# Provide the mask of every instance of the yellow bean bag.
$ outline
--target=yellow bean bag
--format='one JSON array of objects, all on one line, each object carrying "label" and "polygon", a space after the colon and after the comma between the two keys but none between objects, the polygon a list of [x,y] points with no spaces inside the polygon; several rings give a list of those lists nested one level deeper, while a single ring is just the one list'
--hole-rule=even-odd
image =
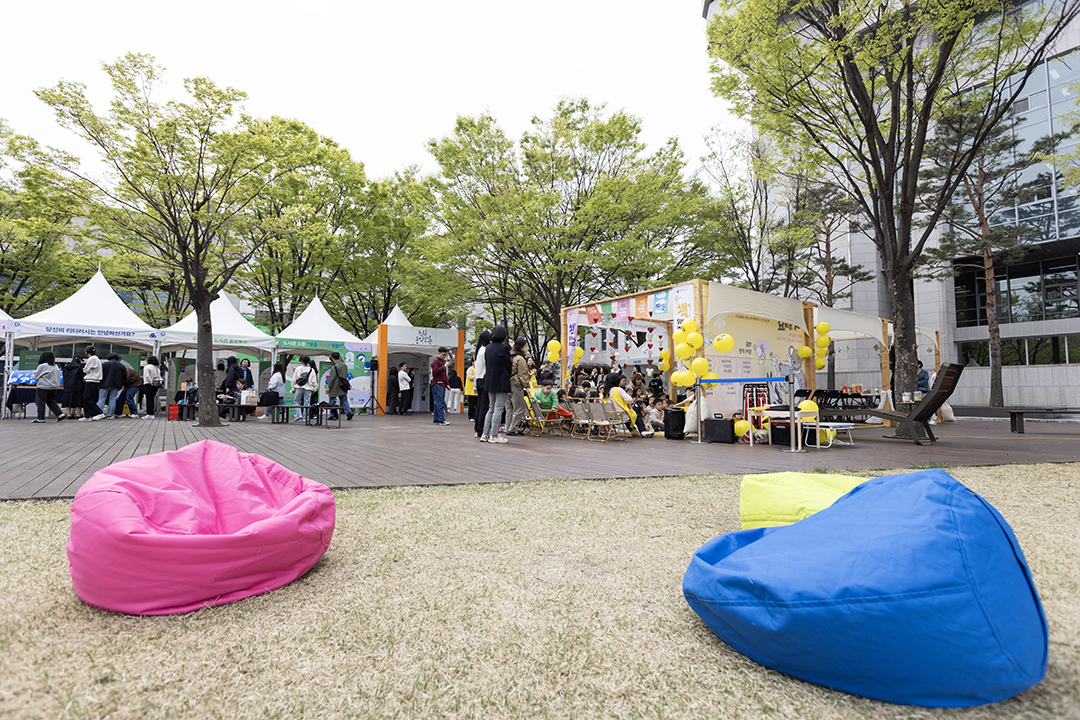
[{"label": "yellow bean bag", "polygon": [[867,479],[860,477],[792,472],[743,476],[740,493],[740,517],[742,529],[782,526],[794,523],[830,506],[839,498]]}]

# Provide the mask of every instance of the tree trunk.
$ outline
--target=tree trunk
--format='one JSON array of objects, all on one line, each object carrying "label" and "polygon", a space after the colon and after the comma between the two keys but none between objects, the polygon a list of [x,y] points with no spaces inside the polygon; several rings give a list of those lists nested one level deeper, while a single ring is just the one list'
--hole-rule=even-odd
[{"label": "tree trunk", "polygon": [[983,251],[984,275],[987,296],[986,303],[987,322],[989,333],[990,367],[990,384],[989,407],[1004,407],[1002,376],[1000,336],[1000,328],[997,313],[998,296],[992,255],[988,246]]},{"label": "tree trunk", "polygon": [[212,328],[210,308],[211,300],[204,296],[192,298],[197,320],[197,357],[196,372],[199,391],[198,396],[198,410],[199,426],[210,427],[217,427],[221,425],[218,415],[214,377]]},{"label": "tree trunk", "polygon": [[893,402],[899,406],[902,402],[903,394],[910,392],[912,399],[917,388],[917,344],[913,293],[910,280],[905,273],[898,277],[898,272],[887,273],[892,310],[894,356],[895,360],[894,383],[892,388]]},{"label": "tree trunk", "polygon": [[831,390],[836,390],[836,362],[834,348],[834,344],[830,343],[827,358],[827,368],[826,389]]}]

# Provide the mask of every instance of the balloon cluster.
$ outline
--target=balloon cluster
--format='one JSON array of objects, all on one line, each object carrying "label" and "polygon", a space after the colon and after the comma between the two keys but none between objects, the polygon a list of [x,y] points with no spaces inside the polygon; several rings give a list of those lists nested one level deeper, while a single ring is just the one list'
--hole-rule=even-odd
[{"label": "balloon cluster", "polygon": [[[554,363],[559,361],[560,357],[561,343],[557,340],[552,339],[546,345],[548,351],[546,357],[549,362]],[[574,356],[577,356],[576,351]]]},{"label": "balloon cluster", "polygon": [[[817,333],[817,337],[815,343],[817,348],[816,352],[815,367],[818,371],[824,369],[826,365],[826,358],[828,354],[828,348],[832,341],[828,334],[831,328],[829,324],[825,322],[821,322],[816,325],[815,329]],[[800,357],[809,357],[809,354],[805,355],[802,354],[802,349],[800,349]],[[804,348],[806,351],[810,348]]]}]

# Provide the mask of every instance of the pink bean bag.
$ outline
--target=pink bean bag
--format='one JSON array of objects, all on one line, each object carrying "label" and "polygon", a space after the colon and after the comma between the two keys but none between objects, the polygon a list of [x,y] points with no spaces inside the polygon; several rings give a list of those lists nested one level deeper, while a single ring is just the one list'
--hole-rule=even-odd
[{"label": "pink bean bag", "polygon": [[173,451],[119,462],[98,472],[76,493],[71,510],[71,532],[67,552],[74,588],[83,601],[100,608],[130,614],[175,614],[228,603],[282,587],[305,574],[322,557],[332,538],[335,522],[335,501],[329,489],[261,456],[239,452],[229,445],[207,440]]}]

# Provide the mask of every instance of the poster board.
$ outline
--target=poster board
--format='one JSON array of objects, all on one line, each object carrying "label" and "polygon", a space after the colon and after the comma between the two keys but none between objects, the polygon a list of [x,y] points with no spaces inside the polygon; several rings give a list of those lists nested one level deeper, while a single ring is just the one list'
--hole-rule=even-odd
[{"label": "poster board", "polygon": [[[372,347],[370,343],[329,342],[278,338],[278,348],[295,356],[303,355],[326,358],[318,363],[320,378],[319,401],[328,399],[328,374],[332,364],[329,360],[330,352],[338,351],[348,371],[351,388],[347,398],[354,410],[370,402],[372,390],[371,368],[370,364]],[[293,362],[287,370],[287,390],[290,395],[294,393],[291,382],[292,370],[299,363]]]},{"label": "poster board", "polygon": [[[804,344],[803,328],[784,322],[742,313],[727,313],[711,316],[705,324],[705,336],[711,338],[723,333],[729,334],[736,341],[733,350],[719,354],[709,342],[704,346],[705,356],[713,370],[722,378],[783,377],[794,373],[796,390],[806,388],[807,384],[802,361],[796,353]],[[742,410],[743,385],[739,383],[723,383],[708,392],[711,410],[729,416]],[[784,383],[769,383],[770,404],[786,404],[788,400],[788,385]]]}]

